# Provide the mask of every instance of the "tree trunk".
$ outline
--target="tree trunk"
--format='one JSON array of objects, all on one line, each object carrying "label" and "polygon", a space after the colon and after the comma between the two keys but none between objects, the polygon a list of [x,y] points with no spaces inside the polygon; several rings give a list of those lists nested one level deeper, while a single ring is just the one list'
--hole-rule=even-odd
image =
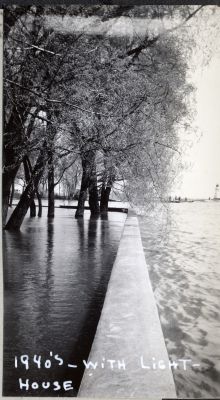
[{"label": "tree trunk", "polygon": [[[30,161],[28,157],[26,155],[23,160],[24,169],[26,185],[30,182],[32,173],[32,169]],[[30,217],[36,217],[36,207],[34,199],[34,197],[30,205]]]},{"label": "tree trunk", "polygon": [[103,213],[107,213],[108,211],[108,204],[111,191],[111,187],[110,185],[105,187],[104,183],[102,186],[101,194],[100,207],[100,212]]},{"label": "tree trunk", "polygon": [[54,165],[53,154],[50,150],[48,153],[49,156],[48,161],[48,202],[48,218],[53,218],[54,216],[54,202],[55,204],[54,197]]},{"label": "tree trunk", "polygon": [[108,174],[108,179],[105,174],[105,176],[104,181],[102,185],[101,196],[100,205],[100,209],[101,213],[107,213],[108,211],[108,204],[112,187],[113,184],[115,180],[115,174],[114,169],[115,168],[111,167]]},{"label": "tree trunk", "polygon": [[36,193],[38,201],[38,217],[41,217],[42,215],[42,202],[41,195],[39,193],[37,189],[36,192]]},{"label": "tree trunk", "polygon": [[13,181],[11,186],[10,197],[9,206],[12,207],[14,194],[15,184],[14,186],[14,181]]},{"label": "tree trunk", "polygon": [[[21,164],[22,160],[20,160],[20,148],[22,148],[24,138],[23,137],[23,127],[28,114],[25,111],[25,106],[21,104],[12,110],[11,115],[8,122],[4,125],[3,148],[3,161],[4,169],[3,167],[2,186],[2,222],[4,227],[6,223],[7,217],[11,186],[17,174],[19,168]],[[29,137],[32,131],[36,115],[37,115],[38,109],[36,108],[34,115],[30,120],[26,130],[26,137]],[[24,117],[21,121],[21,114]]]},{"label": "tree trunk", "polygon": [[12,214],[10,218],[5,227],[6,230],[19,230],[26,214],[30,206],[35,194],[36,189],[43,174],[46,162],[46,143],[45,141],[42,150],[41,150],[34,168],[32,176],[22,195],[18,204]]},{"label": "tree trunk", "polygon": [[96,168],[95,164],[94,163],[92,170],[91,169],[89,188],[89,205],[91,213],[92,216],[96,216],[99,215],[100,211],[98,195],[97,181]]},{"label": "tree trunk", "polygon": [[6,174],[4,173],[3,172],[2,183],[3,181],[2,196],[2,223],[4,228],[6,221],[8,212],[8,208],[10,195],[11,185],[13,181],[11,177],[6,178]]},{"label": "tree trunk", "polygon": [[95,155],[95,151],[91,150],[82,152],[82,166],[83,172],[82,176],[80,192],[79,197],[78,204],[75,216],[75,218],[83,217],[84,213],[84,206],[87,196],[87,192],[89,189],[89,203],[91,214],[95,215],[99,214],[99,204],[98,199],[97,180],[96,172]]},{"label": "tree trunk", "polygon": [[34,199],[33,199],[30,206],[30,217],[36,217],[36,207]]},{"label": "tree trunk", "polygon": [[13,168],[7,167],[9,168],[5,167],[4,170],[2,178],[2,221],[3,227],[5,226],[8,212],[8,205],[9,207],[11,188],[19,168],[18,166],[17,166]]},{"label": "tree trunk", "polygon": [[92,217],[93,216],[99,215],[100,211],[99,203],[98,198],[98,192],[97,185],[89,189],[89,205]]},{"label": "tree trunk", "polygon": [[84,206],[87,196],[87,192],[89,185],[89,171],[87,167],[87,163],[86,160],[82,160],[82,167],[83,171],[82,175],[80,192],[78,202],[77,209],[75,214],[75,218],[82,218],[84,214]]},{"label": "tree trunk", "polygon": [[10,202],[10,198],[11,188],[17,174],[20,164],[20,162],[18,165],[18,161],[17,158],[13,149],[10,145],[11,143],[4,140],[3,147],[3,162],[4,168],[3,166],[2,185],[2,221],[3,227],[5,226],[7,218],[8,211],[8,207]]}]

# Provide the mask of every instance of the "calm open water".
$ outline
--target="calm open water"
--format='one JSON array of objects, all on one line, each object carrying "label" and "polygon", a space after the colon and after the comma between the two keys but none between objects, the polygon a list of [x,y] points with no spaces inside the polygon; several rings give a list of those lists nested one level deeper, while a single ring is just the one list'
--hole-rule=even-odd
[{"label": "calm open water", "polygon": [[[103,304],[107,286],[116,254],[126,215],[121,213],[109,213],[108,220],[100,220],[89,219],[90,212],[85,212],[85,220],[75,220],[74,215],[75,210],[57,209],[55,219],[47,221],[45,208],[43,218],[31,218],[26,217],[21,232],[3,232],[4,250],[4,374],[3,387],[4,395],[16,395],[55,396],[59,395],[72,396],[76,395],[84,369],[83,359],[87,359],[95,333]],[[73,381],[74,390],[64,391],[65,390],[54,391],[54,386],[48,390],[42,389],[19,390],[19,377],[24,383],[29,378],[29,383],[47,381]],[[26,371],[26,367],[19,360],[20,355],[27,355],[32,358],[36,355],[41,356],[40,363],[41,368],[31,360]],[[14,356],[18,357],[18,366],[16,367]],[[68,364],[79,366],[76,368],[68,367]],[[45,368],[45,360],[50,360],[52,364],[47,363]],[[60,356],[63,360],[63,365],[57,365],[61,362]]]},{"label": "calm open water", "polygon": [[191,359],[200,364],[199,368],[189,368],[185,371],[176,369],[173,373],[179,397],[202,398],[220,398],[220,314],[219,310],[220,302],[220,202],[209,201],[204,203],[201,202],[170,204],[170,216],[165,212],[157,212],[153,215],[139,219],[146,259],[156,299],[169,356],[172,360],[181,359]]}]

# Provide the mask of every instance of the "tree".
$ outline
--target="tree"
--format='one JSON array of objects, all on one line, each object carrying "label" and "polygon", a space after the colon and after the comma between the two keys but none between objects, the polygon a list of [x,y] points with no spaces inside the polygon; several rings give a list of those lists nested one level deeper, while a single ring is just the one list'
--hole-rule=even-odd
[{"label": "tree", "polygon": [[5,227],[6,230],[19,230],[25,216],[34,198],[34,194],[41,178],[43,171],[45,167],[46,159],[46,142],[44,142],[44,145],[39,154],[37,161],[33,170],[33,174],[20,198],[18,205],[17,205]]},{"label": "tree", "polygon": [[[88,194],[91,213],[95,215],[107,210],[110,193],[121,182],[121,187],[132,202],[132,191],[135,203],[139,192],[141,199],[157,196],[161,200],[171,181],[172,163],[175,154],[179,155],[179,137],[180,127],[190,130],[189,99],[194,88],[187,83],[188,64],[187,59],[192,49],[192,39],[184,27],[204,12],[204,6],[166,6],[160,5],[124,6],[85,6],[73,5],[69,7],[32,7],[22,10],[9,7],[6,16],[7,40],[5,46],[5,102],[6,106],[4,145],[3,202],[5,221],[11,188],[19,168],[26,158],[32,157],[39,180],[35,180],[33,172],[29,180],[33,191],[38,192],[36,187],[47,172],[49,201],[48,216],[54,216],[54,197],[55,177],[61,165],[65,167],[58,178],[60,183],[66,179],[68,169],[75,171],[75,161],[81,158],[81,187],[76,217],[83,215],[85,200]],[[137,33],[131,26],[137,17],[143,18],[142,31]],[[41,172],[37,172],[39,154],[44,154],[45,145],[47,150]],[[37,123],[48,126],[39,142]],[[157,22],[158,30],[149,28],[144,17]],[[96,18],[96,25],[83,26],[83,17],[88,22],[89,17]],[[143,178],[142,195],[135,184]],[[124,33],[118,30],[118,18],[124,27]],[[27,207],[23,195],[22,202],[25,211]],[[101,203],[99,207],[99,192],[101,192]],[[26,190],[26,196],[31,194]]]},{"label": "tree", "polygon": [[[32,89],[35,85],[34,77],[36,64],[33,49],[27,49],[25,42],[27,34],[27,28],[20,16],[20,18],[10,19],[14,14],[14,10],[12,6],[12,10],[8,9],[5,16],[6,39],[4,48],[5,76],[5,89],[4,93],[5,101],[5,115],[4,126],[3,149],[3,226],[6,221],[10,189],[25,155],[26,155],[30,137],[34,124],[35,119],[40,109],[33,96]],[[30,15],[28,11],[21,8],[21,14],[19,10],[18,16],[22,15],[28,22],[29,27],[28,36],[34,46],[41,44],[42,38],[40,31],[40,20],[33,15]],[[30,114],[31,109],[33,111],[31,116]]]},{"label": "tree", "polygon": [[[25,177],[26,185],[28,185],[28,184],[31,180],[32,173],[32,169],[29,158],[26,155],[23,160],[23,162]],[[35,203],[34,198],[33,198],[30,204],[30,217],[35,217],[36,215],[36,207]]]},{"label": "tree", "polygon": [[[124,48],[120,39],[98,38],[92,36],[85,39],[89,48],[97,49],[97,43],[99,43],[99,52],[94,51],[94,56],[85,55],[85,61],[86,69],[81,72],[81,79],[79,83],[82,89],[75,87],[76,92],[75,99],[79,96],[80,109],[75,111],[70,123],[74,123],[77,127],[73,136],[75,145],[80,148],[83,170],[81,190],[76,217],[83,215],[83,207],[90,181],[90,177],[94,174],[95,152],[100,151],[103,155],[102,190],[102,210],[106,209],[109,196],[114,181],[123,180],[127,182],[132,180],[132,170],[130,166],[137,165],[139,156],[143,154],[141,162],[151,168],[151,172],[147,174],[148,180],[156,180],[158,186],[160,181],[169,182],[165,177],[165,173],[169,174],[169,169],[173,154],[178,148],[177,126],[183,123],[190,125],[186,99],[192,91],[192,86],[186,83],[187,65],[181,51],[173,37],[159,41],[145,54],[140,53],[138,58],[131,62],[127,57],[123,57]],[[164,176],[158,179],[158,165],[162,165],[167,164],[167,168],[161,168],[160,173]],[[87,119],[82,111],[82,107],[87,113]],[[167,149],[166,156],[162,156]],[[153,185],[147,185],[148,189]]]},{"label": "tree", "polygon": [[[22,162],[25,157],[39,150],[39,142],[35,135],[33,135],[35,120],[42,120],[42,112],[48,115],[52,113],[54,116],[54,103],[49,97],[53,95],[52,90],[54,85],[56,87],[57,81],[65,70],[65,56],[67,52],[66,48],[59,41],[55,42],[55,38],[52,31],[45,26],[43,14],[33,16],[33,12],[26,11],[18,19],[9,32],[5,46],[5,82],[6,86],[5,91],[6,116],[5,120],[4,141],[3,199],[3,222],[5,225],[6,220],[11,186]],[[59,45],[65,53],[61,55],[52,51],[55,45],[55,51]],[[50,161],[52,156],[50,149],[49,154]],[[50,172],[52,168],[52,163],[50,162]],[[36,76],[36,70],[40,71]],[[41,150],[43,152],[43,140]]]}]

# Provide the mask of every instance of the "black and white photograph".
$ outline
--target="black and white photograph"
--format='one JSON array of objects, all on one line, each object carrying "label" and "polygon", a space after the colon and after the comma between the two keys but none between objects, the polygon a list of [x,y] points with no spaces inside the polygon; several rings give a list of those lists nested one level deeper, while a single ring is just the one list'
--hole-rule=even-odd
[{"label": "black and white photograph", "polygon": [[79,3],[73,4],[2,5],[3,78],[2,137],[2,225],[3,301],[2,397],[61,397],[141,399],[220,399],[220,72],[220,8],[218,4],[136,4],[131,2]]}]

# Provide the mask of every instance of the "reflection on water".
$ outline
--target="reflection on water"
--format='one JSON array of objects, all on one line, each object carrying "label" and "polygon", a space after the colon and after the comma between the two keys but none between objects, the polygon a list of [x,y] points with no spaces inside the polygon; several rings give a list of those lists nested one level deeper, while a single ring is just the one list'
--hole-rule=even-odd
[{"label": "reflection on water", "polygon": [[200,368],[173,371],[179,397],[201,398],[220,397],[220,315],[219,311],[220,285],[220,203],[214,202],[171,204],[171,221],[164,225],[159,215],[152,217],[140,218],[140,224],[147,263],[158,307],[163,330],[166,340],[168,352],[171,359],[183,358],[195,361],[201,364]]},{"label": "reflection on water", "polygon": [[[84,220],[75,220],[73,210],[57,209],[55,219],[47,221],[46,217],[32,219],[26,218],[21,232],[4,232],[4,366],[4,395],[24,395],[47,396],[58,395],[73,396],[77,392],[83,372],[83,366],[82,359],[87,359],[100,315],[108,282],[122,231],[126,215],[121,213],[110,213],[109,219],[90,219],[87,211]],[[19,391],[18,378],[28,379],[32,382],[72,380],[75,390],[65,391],[41,390]],[[41,355],[42,361],[48,359],[55,360],[50,356],[50,351],[61,356],[65,363],[61,366],[54,362],[55,367],[49,369],[41,368],[32,363],[30,369],[26,371],[24,367],[14,368],[14,357],[26,354],[30,356]],[[67,367],[68,363],[78,365],[78,369]]]}]

